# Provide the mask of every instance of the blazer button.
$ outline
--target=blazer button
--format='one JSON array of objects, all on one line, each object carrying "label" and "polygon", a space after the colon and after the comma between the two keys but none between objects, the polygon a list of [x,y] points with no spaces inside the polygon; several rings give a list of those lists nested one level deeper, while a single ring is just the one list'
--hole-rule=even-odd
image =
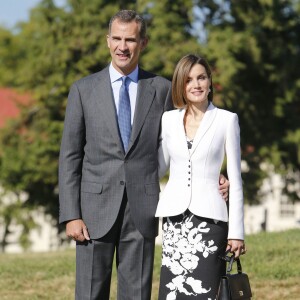
[{"label": "blazer button", "polygon": [[191,179],[192,178],[188,178],[189,182]]},{"label": "blazer button", "polygon": [[120,181],[120,185],[124,185],[126,183],[124,181]]},{"label": "blazer button", "polygon": [[190,184],[188,184],[188,187],[190,187]]}]

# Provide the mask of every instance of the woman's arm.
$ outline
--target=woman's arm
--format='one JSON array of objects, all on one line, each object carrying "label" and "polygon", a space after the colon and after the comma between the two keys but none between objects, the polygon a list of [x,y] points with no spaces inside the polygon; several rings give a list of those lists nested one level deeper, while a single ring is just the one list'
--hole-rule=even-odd
[{"label": "woman's arm", "polygon": [[167,147],[166,134],[166,128],[167,124],[166,117],[166,113],[164,113],[162,117],[161,128],[161,132],[159,144],[158,155],[158,171],[160,180],[164,175],[165,175],[169,168],[170,164],[170,159]]},{"label": "woman's arm", "polygon": [[[244,240],[244,215],[243,198],[243,194],[241,172],[241,164],[240,141],[240,130],[238,122],[238,116],[234,114],[230,116],[226,134],[226,143],[227,169],[228,175],[230,183],[229,194],[229,225],[228,240]],[[239,243],[233,243],[236,244],[241,244]],[[240,248],[239,246],[236,247]]]}]

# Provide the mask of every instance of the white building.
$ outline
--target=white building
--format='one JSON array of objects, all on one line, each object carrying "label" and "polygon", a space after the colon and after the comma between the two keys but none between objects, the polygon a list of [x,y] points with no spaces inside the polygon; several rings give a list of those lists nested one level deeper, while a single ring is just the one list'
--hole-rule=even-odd
[{"label": "white building", "polygon": [[[19,206],[19,214],[23,213],[24,219],[28,219],[32,218],[35,224],[36,224],[35,229],[31,230],[29,237],[31,244],[28,250],[34,252],[49,251],[58,249],[59,247],[58,231],[54,224],[55,223],[51,216],[45,214],[43,208],[38,209],[34,211],[29,212],[23,211],[22,205],[27,199],[26,193],[22,193],[18,196],[13,193],[4,193],[3,189],[0,186],[0,241],[2,241],[5,234],[5,227],[3,215],[5,210],[11,205]],[[5,252],[16,253],[23,252],[23,249],[19,243],[19,238],[22,232],[22,226],[16,222],[15,218],[8,227],[9,233],[6,239],[7,244],[5,247]]]},{"label": "white building", "polygon": [[300,203],[298,202],[294,204],[287,196],[282,194],[283,187],[283,182],[280,175],[274,174],[264,180],[261,190],[263,194],[262,200],[259,205],[245,205],[245,230],[247,234],[257,233],[263,230],[268,231],[279,231],[294,228],[300,228]]}]

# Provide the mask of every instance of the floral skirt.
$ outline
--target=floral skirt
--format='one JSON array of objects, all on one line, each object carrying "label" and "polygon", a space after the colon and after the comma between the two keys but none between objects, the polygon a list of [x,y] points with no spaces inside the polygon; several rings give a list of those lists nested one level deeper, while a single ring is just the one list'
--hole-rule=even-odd
[{"label": "floral skirt", "polygon": [[163,218],[163,234],[162,259],[159,293],[159,300],[171,300],[196,299],[215,300],[217,295],[220,279],[220,277],[226,273],[226,266],[224,261],[218,257],[225,252],[227,241],[228,227],[227,223],[197,216],[188,211],[178,216]]}]

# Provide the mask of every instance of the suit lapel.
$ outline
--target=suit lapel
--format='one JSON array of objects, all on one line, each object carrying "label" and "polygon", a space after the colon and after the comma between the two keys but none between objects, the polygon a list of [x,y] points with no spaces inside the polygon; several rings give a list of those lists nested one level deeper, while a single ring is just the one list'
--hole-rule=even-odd
[{"label": "suit lapel", "polygon": [[217,109],[212,103],[210,103],[205,113],[201,123],[197,131],[194,139],[193,144],[190,155],[192,156],[199,144],[201,140],[211,126],[214,120],[216,115]]},{"label": "suit lapel", "polygon": [[139,75],[137,95],[135,111],[132,129],[130,141],[128,149],[128,152],[134,143],[145,121],[147,115],[154,99],[155,93],[155,88],[151,85],[152,79],[147,76],[147,72],[143,71],[144,70],[139,69]]},{"label": "suit lapel", "polygon": [[103,118],[104,121],[114,140],[117,141],[120,148],[123,149],[118,127],[116,110],[111,85],[109,71],[108,67],[101,72],[100,72],[98,77],[95,81],[95,85],[93,91],[93,96],[99,106],[99,110],[101,114],[101,118],[99,116],[95,116],[100,119]]},{"label": "suit lapel", "polygon": [[187,139],[185,130],[184,125],[184,118],[186,111],[185,107],[184,109],[181,109],[180,112],[178,122],[178,142],[179,140],[178,146],[181,145],[179,146],[183,149],[183,153],[186,153],[188,157],[189,156],[190,156],[189,150],[187,146]]}]

